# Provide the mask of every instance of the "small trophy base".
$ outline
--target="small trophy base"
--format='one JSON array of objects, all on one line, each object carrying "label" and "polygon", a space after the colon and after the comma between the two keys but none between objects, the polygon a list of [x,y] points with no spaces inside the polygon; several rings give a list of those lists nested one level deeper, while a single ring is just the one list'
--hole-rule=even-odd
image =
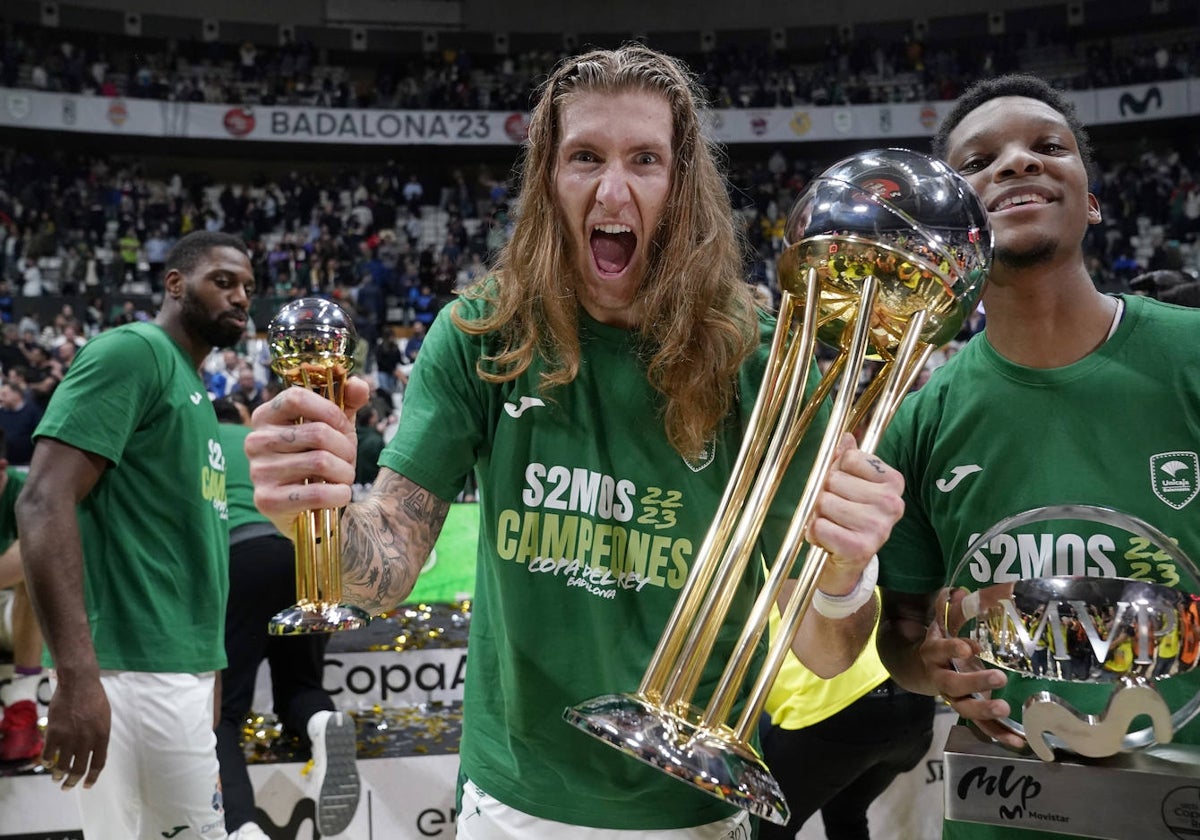
[{"label": "small trophy base", "polygon": [[367,625],[371,617],[359,608],[347,605],[303,601],[278,613],[272,617],[268,625],[268,635],[280,636],[301,635],[358,629]]},{"label": "small trophy base", "polygon": [[565,710],[564,719],[569,723],[631,756],[693,787],[761,818],[783,825],[787,823],[789,811],[781,789],[760,758],[676,716],[667,714],[641,697],[631,694],[613,694],[595,698]]},{"label": "small trophy base", "polygon": [[983,740],[965,725],[955,725],[947,738],[944,768],[946,819],[1112,840],[1172,840],[1200,836],[1200,746],[1165,744],[1103,758],[1086,758],[1064,755],[1056,762],[1045,762],[1033,754],[1018,754]]}]

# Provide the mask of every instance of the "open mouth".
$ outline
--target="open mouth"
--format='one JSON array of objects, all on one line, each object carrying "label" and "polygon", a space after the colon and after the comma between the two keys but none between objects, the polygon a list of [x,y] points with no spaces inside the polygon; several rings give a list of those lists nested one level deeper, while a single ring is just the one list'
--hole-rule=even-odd
[{"label": "open mouth", "polygon": [[628,267],[635,253],[638,238],[627,225],[610,224],[600,225],[593,229],[590,238],[590,246],[594,262],[600,273],[607,275],[619,275]]}]

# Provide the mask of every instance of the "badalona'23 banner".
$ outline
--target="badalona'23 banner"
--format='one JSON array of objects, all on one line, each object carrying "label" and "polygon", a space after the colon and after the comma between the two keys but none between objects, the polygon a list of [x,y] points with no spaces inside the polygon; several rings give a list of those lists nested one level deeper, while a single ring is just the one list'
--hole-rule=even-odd
[{"label": "badalona'23 banner", "polygon": [[[409,145],[517,145],[526,138],[528,114],[521,112],[475,111],[417,111],[230,105],[102,97],[0,88],[0,127],[101,134],[253,142]],[[931,134],[951,101],[775,109],[727,109],[707,112],[709,134],[722,143],[782,143],[924,137]],[[1200,78],[1067,93],[1085,124],[1095,125],[1189,117],[1200,114]]]}]

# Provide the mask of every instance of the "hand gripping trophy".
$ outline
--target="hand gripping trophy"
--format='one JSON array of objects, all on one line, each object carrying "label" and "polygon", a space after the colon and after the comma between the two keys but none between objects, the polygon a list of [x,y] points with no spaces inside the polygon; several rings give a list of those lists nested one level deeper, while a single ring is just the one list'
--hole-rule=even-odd
[{"label": "hand gripping trophy", "polygon": [[[268,326],[268,342],[272,358],[271,367],[287,386],[307,388],[342,406],[344,385],[355,364],[357,333],[349,316],[339,305],[325,299],[310,297],[296,300],[284,306]],[[368,624],[369,616],[359,608],[341,603],[342,589],[339,514],[337,510],[324,509],[303,512],[295,520],[297,603],[275,615],[268,624],[271,635],[289,635],[355,629]]]},{"label": "hand gripping trophy", "polygon": [[[751,743],[765,699],[813,595],[826,552],[803,544],[819,492],[829,473],[838,440],[868,417],[859,448],[871,452],[934,348],[953,338],[976,303],[991,257],[992,239],[985,209],[966,181],[943,163],[904,148],[863,152],[833,165],[812,182],[793,207],[787,224],[788,247],[779,260],[779,277],[784,293],[766,373],[732,476],[668,624],[636,693],[601,696],[565,710],[567,721],[620,750],[714,796],[764,818],[786,825],[789,811],[778,784]],[[740,637],[710,698],[696,701],[702,673],[751,559],[768,509],[792,455],[825,400],[834,394],[828,424],[796,512]],[[740,690],[754,659],[759,659],[771,608],[805,547],[797,585],[754,684],[744,698]],[[804,394],[817,337],[838,352],[835,360],[807,401]],[[857,388],[869,350],[884,362],[880,371],[861,394]]]}]

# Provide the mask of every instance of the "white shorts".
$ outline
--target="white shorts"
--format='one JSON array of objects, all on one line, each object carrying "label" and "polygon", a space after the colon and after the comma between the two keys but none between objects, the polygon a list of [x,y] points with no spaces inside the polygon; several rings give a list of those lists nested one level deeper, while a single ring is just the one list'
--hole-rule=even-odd
[{"label": "white shorts", "polygon": [[161,673],[105,670],[100,677],[113,715],[106,765],[92,789],[75,788],[84,832],[88,840],[154,840],[179,835],[181,839],[226,840],[213,722],[215,674]]},{"label": "white shorts", "polygon": [[535,817],[510,807],[485,793],[469,780],[465,780],[462,798],[462,807],[457,819],[457,840],[578,840],[751,840],[751,818],[744,810],[722,821],[687,828],[655,830],[621,830],[576,826]]}]

